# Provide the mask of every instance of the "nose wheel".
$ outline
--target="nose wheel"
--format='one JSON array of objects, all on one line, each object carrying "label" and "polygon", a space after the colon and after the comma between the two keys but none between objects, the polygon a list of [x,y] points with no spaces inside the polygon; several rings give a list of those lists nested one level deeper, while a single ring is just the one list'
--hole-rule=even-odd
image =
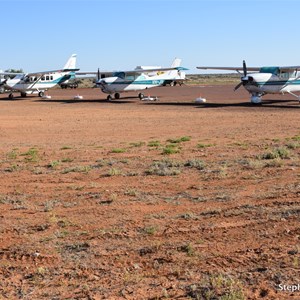
[{"label": "nose wheel", "polygon": [[139,96],[140,101],[141,100],[144,98],[144,94],[143,93],[139,93],[138,98]]},{"label": "nose wheel", "polygon": [[252,94],[251,99],[250,99],[252,104],[261,104],[262,100],[262,95],[260,94]]},{"label": "nose wheel", "polygon": [[111,95],[108,95],[107,97],[107,101],[112,101],[113,99]]}]

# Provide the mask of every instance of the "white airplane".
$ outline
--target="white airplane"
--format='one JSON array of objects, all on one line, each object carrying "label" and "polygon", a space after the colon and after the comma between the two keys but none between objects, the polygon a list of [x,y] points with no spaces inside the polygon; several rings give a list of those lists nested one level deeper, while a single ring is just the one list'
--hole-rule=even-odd
[{"label": "white airplane", "polygon": [[[80,75],[93,74],[97,74],[97,79],[98,79],[96,83],[103,92],[109,94],[107,97],[107,100],[111,101],[113,93],[115,99],[120,99],[120,92],[139,91],[163,85],[167,79],[168,80],[177,79],[179,73],[183,70],[188,70],[185,68],[180,67],[181,59],[176,58],[173,62],[172,66],[168,68],[154,67],[156,68],[146,67],[138,67],[134,70],[129,71],[109,72],[105,72],[100,74],[100,71],[96,72],[81,72],[76,74]],[[140,92],[138,96],[140,99],[144,99],[144,95]]]},{"label": "white airplane", "polygon": [[[75,77],[75,71],[78,71],[80,69],[76,69],[76,54],[73,54],[68,60],[63,69],[60,70],[46,71],[30,73],[23,73],[13,74],[15,75],[12,79],[8,78],[2,81],[2,85],[6,90],[10,90],[9,98],[13,99],[14,95],[13,95],[12,91],[17,91],[21,93],[21,97],[25,97],[29,94],[37,94],[41,97],[43,97],[45,91],[55,86],[56,85]],[[7,73],[3,72],[0,75],[7,75]]]},{"label": "white airplane", "polygon": [[4,86],[5,82],[6,82],[8,77],[11,76],[15,76],[21,73],[9,72],[8,72],[1,70],[0,71],[0,94],[5,93],[5,89],[6,90]]},{"label": "white airplane", "polygon": [[[163,86],[169,85],[172,86],[178,85],[176,84],[182,85],[183,83],[186,79],[186,73],[182,71],[179,70],[176,74],[174,71],[174,77],[171,78],[164,81]],[[159,66],[139,66],[135,68],[137,69],[136,70],[144,69],[142,70],[156,69],[160,69],[163,67]],[[171,66],[172,67],[179,67],[181,63],[181,59],[176,58],[173,62]],[[147,73],[148,76],[155,76],[159,74],[166,73],[164,72],[153,72],[151,73]]]},{"label": "white airplane", "polygon": [[[250,99],[253,104],[260,104],[262,101],[262,96],[266,94],[282,94],[287,93],[297,98],[300,103],[300,96],[293,93],[300,92],[300,66],[292,66],[280,67],[276,66],[266,67],[255,67],[247,68],[245,61],[243,61],[243,67],[196,67],[199,69],[224,70],[232,70],[236,71],[242,75],[241,81],[234,89],[235,92],[239,87],[243,85],[246,90],[252,95]],[[248,71],[252,71],[255,73],[248,73]],[[242,74],[238,71],[243,71],[243,74]]]}]

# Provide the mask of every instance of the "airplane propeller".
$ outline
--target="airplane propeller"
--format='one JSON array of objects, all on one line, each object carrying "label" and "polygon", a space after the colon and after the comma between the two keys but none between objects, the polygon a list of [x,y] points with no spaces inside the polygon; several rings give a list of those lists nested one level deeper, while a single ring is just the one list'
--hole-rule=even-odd
[{"label": "airplane propeller", "polygon": [[234,91],[235,91],[240,88],[243,84],[243,81],[241,81],[236,87],[235,85]]},{"label": "airplane propeller", "polygon": [[97,80],[98,82],[101,78],[101,75],[100,70],[98,67],[97,76]]},{"label": "airplane propeller", "polygon": [[101,75],[100,68],[98,68],[97,73],[96,86],[101,85],[102,81],[101,83]]},{"label": "airplane propeller", "polygon": [[248,76],[247,75],[247,68],[245,60],[243,60],[243,67],[244,77]]},{"label": "airplane propeller", "polygon": [[234,92],[235,91],[241,87],[242,85],[246,85],[248,83],[253,81],[253,78],[247,76],[248,72],[247,73],[247,68],[245,60],[243,60],[243,75],[245,76],[241,77],[241,82],[234,88]]}]

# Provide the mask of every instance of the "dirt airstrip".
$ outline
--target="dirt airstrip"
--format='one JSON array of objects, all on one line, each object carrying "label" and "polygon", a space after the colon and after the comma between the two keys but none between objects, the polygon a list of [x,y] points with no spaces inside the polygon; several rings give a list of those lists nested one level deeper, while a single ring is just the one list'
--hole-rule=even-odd
[{"label": "dirt airstrip", "polygon": [[[180,87],[163,87],[149,90],[149,94],[158,96],[160,100],[155,102],[140,101],[128,94],[118,101],[108,102],[98,89],[50,90],[51,100],[43,100],[37,97],[17,98],[8,101],[5,95],[0,95],[0,299],[260,299],[300,299],[300,223],[300,170],[300,144],[299,103],[289,96],[266,96],[262,105],[254,106],[250,104],[248,95],[242,88],[234,94],[232,86],[184,86]],[[200,96],[207,98],[206,104],[196,104],[194,99]],[[83,96],[83,100],[72,100],[78,93]]]}]

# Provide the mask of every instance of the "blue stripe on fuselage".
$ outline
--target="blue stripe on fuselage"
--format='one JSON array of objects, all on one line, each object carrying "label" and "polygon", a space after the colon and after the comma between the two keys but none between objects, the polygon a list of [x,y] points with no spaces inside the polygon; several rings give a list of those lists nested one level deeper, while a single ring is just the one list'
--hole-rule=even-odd
[{"label": "blue stripe on fuselage", "polygon": [[260,86],[271,85],[279,85],[281,86],[290,84],[288,85],[300,85],[300,80],[288,80],[286,81],[272,81],[260,82],[256,82],[256,84]]},{"label": "blue stripe on fuselage", "polygon": [[76,77],[71,74],[67,75],[65,75],[60,77],[56,79],[51,81],[45,80],[41,80],[41,79],[37,82],[35,83],[38,84],[58,84],[70,79],[75,78],[73,77]]},{"label": "blue stripe on fuselage", "polygon": [[117,81],[108,83],[108,85],[114,84],[117,85],[129,85],[133,84],[144,85],[158,85],[163,84],[164,80],[143,80],[139,81]]}]

